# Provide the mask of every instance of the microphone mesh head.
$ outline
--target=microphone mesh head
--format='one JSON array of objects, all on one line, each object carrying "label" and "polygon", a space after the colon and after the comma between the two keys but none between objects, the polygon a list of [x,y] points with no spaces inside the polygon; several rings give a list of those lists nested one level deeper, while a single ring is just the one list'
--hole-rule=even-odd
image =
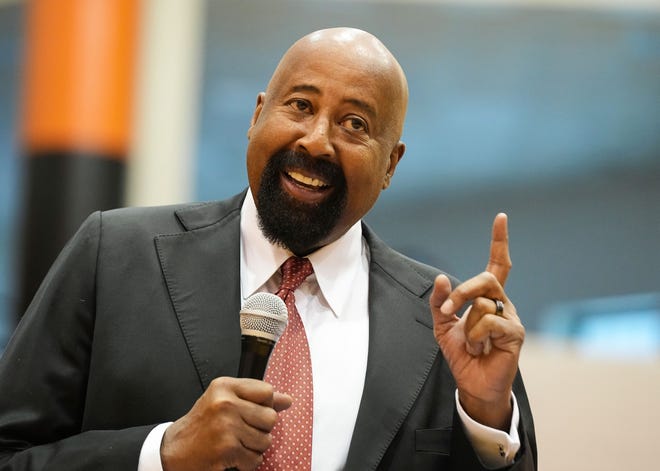
[{"label": "microphone mesh head", "polygon": [[240,323],[242,335],[248,335],[267,339],[277,342],[287,326],[288,320],[288,310],[283,300],[274,294],[268,293],[256,293],[246,299],[243,307],[240,312]]}]

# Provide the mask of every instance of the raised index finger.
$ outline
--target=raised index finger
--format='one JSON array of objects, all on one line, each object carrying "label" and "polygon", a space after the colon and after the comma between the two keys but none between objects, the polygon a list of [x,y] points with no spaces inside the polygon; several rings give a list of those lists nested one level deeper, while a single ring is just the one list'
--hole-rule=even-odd
[{"label": "raised index finger", "polygon": [[504,213],[498,213],[494,219],[492,231],[492,238],[490,248],[490,254],[488,263],[485,270],[492,273],[498,280],[502,286],[504,286],[512,265],[509,249],[507,221],[507,215]]}]

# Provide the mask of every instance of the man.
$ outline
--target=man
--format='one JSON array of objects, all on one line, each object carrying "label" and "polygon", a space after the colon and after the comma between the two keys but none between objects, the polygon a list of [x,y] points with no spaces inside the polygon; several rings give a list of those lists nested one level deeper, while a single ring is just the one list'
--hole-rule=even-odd
[{"label": "man", "polygon": [[[395,253],[359,221],[389,184],[406,147],[400,141],[408,95],[405,77],[394,57],[376,38],[360,30],[337,28],[312,33],[295,43],[283,57],[265,91],[259,94],[248,134],[247,160],[249,191],[224,202],[145,209],[128,209],[92,215],[60,255],[29,308],[0,364],[0,470],[36,469],[105,470],[163,469],[168,470],[255,469],[272,450],[291,443],[271,445],[281,415],[301,402],[264,381],[235,378],[240,354],[239,310],[243,299],[258,291],[275,291],[282,276],[278,269],[292,254],[310,260],[314,272],[294,293],[309,345],[313,376],[312,469],[491,469],[507,466],[527,470],[536,468],[536,447],[531,413],[517,367],[525,330],[503,288],[510,266],[505,215],[495,217],[490,259],[485,272],[457,286],[448,276]],[[470,302],[469,312],[459,318],[457,313]],[[289,463],[279,469],[303,469]]]}]

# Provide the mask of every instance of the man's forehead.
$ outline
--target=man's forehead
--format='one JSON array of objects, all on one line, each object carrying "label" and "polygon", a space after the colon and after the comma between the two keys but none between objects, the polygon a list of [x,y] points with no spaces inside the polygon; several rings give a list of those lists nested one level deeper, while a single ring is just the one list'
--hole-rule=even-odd
[{"label": "man's forehead", "polygon": [[328,42],[324,41],[318,43],[310,42],[301,44],[289,50],[283,58],[283,63],[299,67],[332,66],[340,70],[355,74],[370,73],[376,73],[384,75],[394,73],[391,56],[387,56],[380,51],[375,50],[362,43],[350,43]]},{"label": "man's forehead", "polygon": [[293,54],[283,60],[273,75],[269,87],[274,87],[283,92],[288,91],[294,87],[302,87],[306,85],[312,85],[321,88],[320,84],[341,86],[348,90],[354,89],[356,93],[362,94],[371,92],[375,93],[393,79],[392,71],[378,63],[374,63],[366,58],[357,58],[352,49],[348,51],[315,51]]}]

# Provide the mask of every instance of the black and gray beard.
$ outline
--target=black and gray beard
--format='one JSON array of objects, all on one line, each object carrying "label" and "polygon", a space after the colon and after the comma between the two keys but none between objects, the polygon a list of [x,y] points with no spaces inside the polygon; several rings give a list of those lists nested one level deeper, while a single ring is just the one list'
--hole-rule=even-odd
[{"label": "black and gray beard", "polygon": [[[296,255],[306,255],[320,246],[321,241],[329,235],[336,225],[346,206],[347,200],[347,191],[346,182],[341,168],[336,164],[293,151],[280,151],[273,155],[265,167],[257,194],[257,204],[260,228],[265,236],[270,242],[287,248]],[[312,172],[319,176],[332,187],[332,191],[327,198],[317,203],[310,204],[294,199],[282,189],[280,181],[282,173],[293,169]]]}]

